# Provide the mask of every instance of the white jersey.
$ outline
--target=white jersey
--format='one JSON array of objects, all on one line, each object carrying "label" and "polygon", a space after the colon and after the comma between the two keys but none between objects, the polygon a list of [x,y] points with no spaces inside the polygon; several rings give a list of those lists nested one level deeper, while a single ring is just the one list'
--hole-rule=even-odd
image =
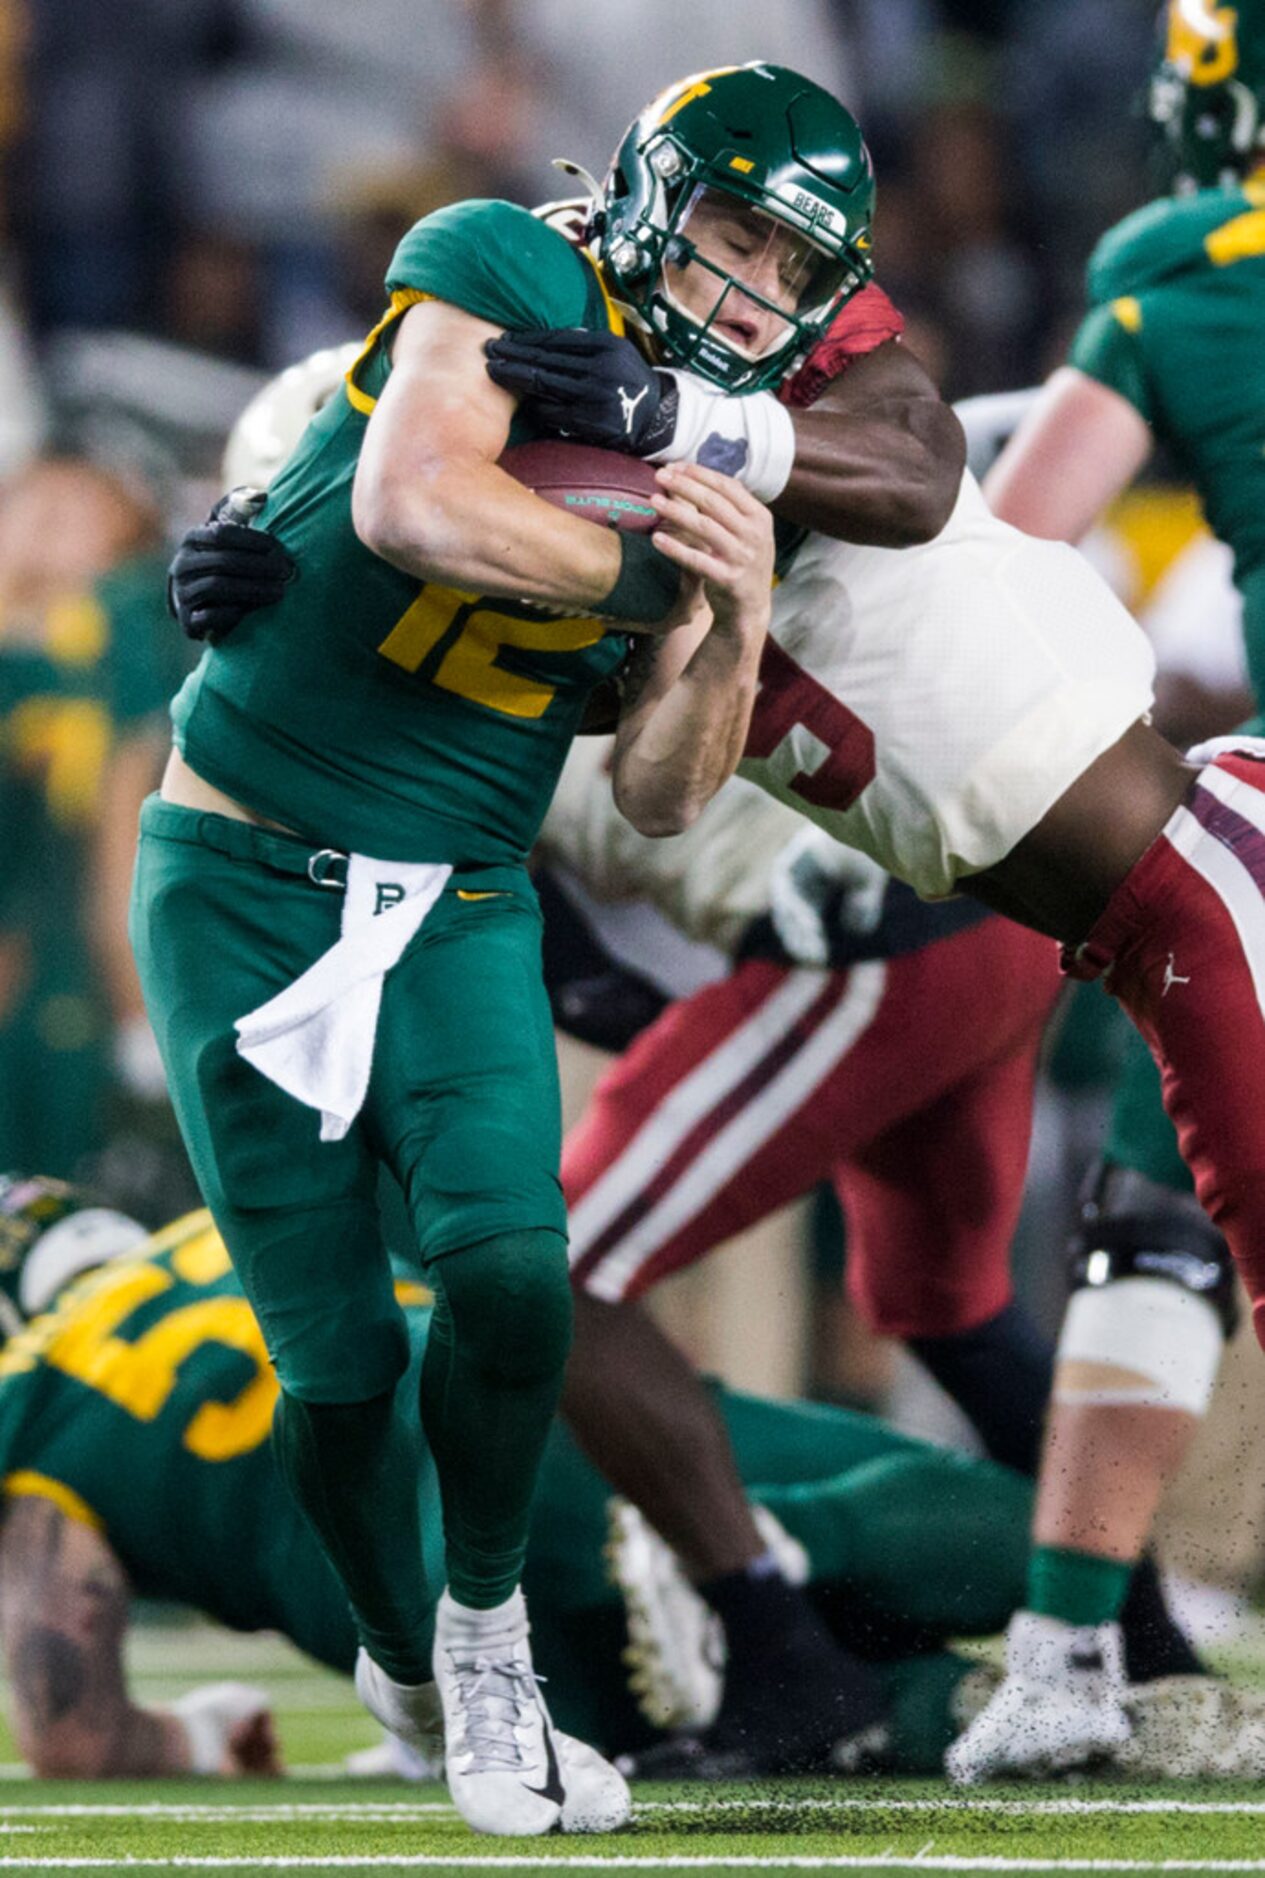
[{"label": "white jersey", "polygon": [[969,473],[942,533],[924,545],[890,550],[810,535],[773,597],[772,622],[741,773],[931,899],[951,894],[961,878],[1001,861],[1086,768],[1151,707],[1154,660],[1144,633],[1074,548],[1028,537],[994,517]]},{"label": "white jersey", "polygon": [[731,954],[753,921],[768,912],[771,868],[775,856],[802,826],[796,815],[738,777],[725,784],[687,831],[664,839],[642,836],[616,809],[607,764],[610,742],[601,738],[579,738],[571,748],[537,843],[537,853],[571,871],[598,903],[650,902],[687,938]]}]

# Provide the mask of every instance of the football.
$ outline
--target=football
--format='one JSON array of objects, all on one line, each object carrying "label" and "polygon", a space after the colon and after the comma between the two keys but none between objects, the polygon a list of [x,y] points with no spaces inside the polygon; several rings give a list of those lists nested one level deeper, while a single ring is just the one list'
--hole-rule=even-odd
[{"label": "football", "polygon": [[548,439],[507,448],[499,460],[502,468],[546,501],[595,523],[629,532],[651,533],[659,519],[648,498],[657,488],[654,466],[639,458],[618,452],[558,439]]}]

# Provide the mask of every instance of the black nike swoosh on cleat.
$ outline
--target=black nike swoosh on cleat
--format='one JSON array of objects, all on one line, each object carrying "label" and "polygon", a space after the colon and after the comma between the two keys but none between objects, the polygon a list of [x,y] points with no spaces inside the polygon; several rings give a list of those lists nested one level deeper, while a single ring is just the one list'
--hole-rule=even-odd
[{"label": "black nike swoosh on cleat", "polygon": [[566,1793],[560,1777],[560,1771],[551,1729],[546,1726],[545,1733],[545,1741],[547,1757],[547,1777],[545,1785],[541,1788],[534,1788],[523,1782],[525,1790],[560,1806],[565,1801]]}]

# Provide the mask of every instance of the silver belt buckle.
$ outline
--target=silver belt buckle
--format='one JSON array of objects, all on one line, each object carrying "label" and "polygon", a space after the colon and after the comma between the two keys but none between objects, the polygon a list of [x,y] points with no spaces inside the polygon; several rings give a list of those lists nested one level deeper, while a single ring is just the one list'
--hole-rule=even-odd
[{"label": "silver belt buckle", "polygon": [[310,855],[307,864],[308,879],[318,887],[336,891],[344,891],[346,887],[345,867],[341,878],[334,876],[333,867],[339,863],[346,863],[348,857],[344,852],[327,848]]}]

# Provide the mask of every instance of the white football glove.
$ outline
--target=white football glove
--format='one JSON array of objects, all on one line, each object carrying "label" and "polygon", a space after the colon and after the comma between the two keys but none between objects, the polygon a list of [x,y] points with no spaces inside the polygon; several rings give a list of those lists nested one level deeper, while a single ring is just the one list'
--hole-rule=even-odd
[{"label": "white football glove", "polygon": [[824,967],[832,955],[827,912],[842,930],[858,936],[874,932],[880,920],[890,876],[867,855],[839,843],[819,829],[808,827],[792,838],[774,859],[770,877],[770,913],[777,937],[791,958],[801,965]]},{"label": "white football glove", "polygon": [[239,1762],[231,1738],[243,1723],[267,1721],[270,1717],[270,1699],[263,1689],[236,1682],[225,1681],[198,1686],[170,1704],[170,1712],[181,1722],[189,1743],[191,1772],[203,1775],[225,1775],[247,1771]]}]

